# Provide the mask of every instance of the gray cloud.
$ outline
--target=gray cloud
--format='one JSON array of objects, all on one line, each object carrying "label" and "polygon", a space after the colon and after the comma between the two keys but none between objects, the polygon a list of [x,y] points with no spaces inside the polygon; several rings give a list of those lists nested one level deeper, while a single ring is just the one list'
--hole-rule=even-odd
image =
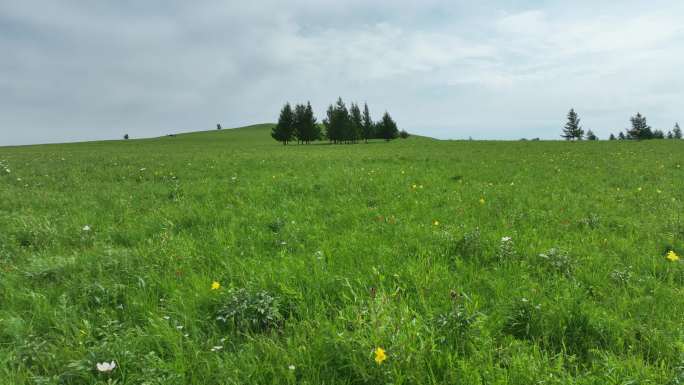
[{"label": "gray cloud", "polygon": [[555,139],[567,108],[576,107],[586,126],[603,136],[627,126],[629,115],[641,110],[655,127],[669,129],[680,116],[684,93],[679,73],[684,63],[684,31],[681,23],[684,7],[679,1],[633,2],[574,2],[570,10],[563,1],[512,5],[507,2],[423,1],[335,2],[304,0],[291,2],[271,1],[239,2],[206,1],[199,4],[177,1],[146,1],[90,2],[64,1],[0,2],[0,51],[7,53],[0,63],[0,144],[15,144],[117,138],[127,132],[133,137],[154,136],[172,132],[209,129],[218,121],[226,127],[275,120],[281,103],[311,100],[319,116],[338,95],[347,100],[367,101],[376,115],[388,109],[408,131],[442,137],[513,138],[538,136]]}]

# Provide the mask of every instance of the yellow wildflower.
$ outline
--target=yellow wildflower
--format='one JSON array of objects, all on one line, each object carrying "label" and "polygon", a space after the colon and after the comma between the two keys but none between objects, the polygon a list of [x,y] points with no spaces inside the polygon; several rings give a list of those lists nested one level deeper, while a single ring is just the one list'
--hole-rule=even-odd
[{"label": "yellow wildflower", "polygon": [[435,226],[439,226],[440,222],[436,220],[433,222],[434,227]]},{"label": "yellow wildflower", "polygon": [[211,290],[216,290],[220,289],[221,286],[219,282],[217,281],[213,281],[211,285]]},{"label": "yellow wildflower", "polygon": [[385,351],[385,350],[380,347],[377,347],[375,351],[375,361],[378,365],[380,364],[387,359],[387,357]]},{"label": "yellow wildflower", "polygon": [[675,252],[671,250],[672,251],[669,251],[665,258],[672,262],[675,262],[679,260],[680,258]]},{"label": "yellow wildflower", "polygon": [[480,198],[479,201],[480,204],[484,204],[485,203],[485,199],[484,198]]}]

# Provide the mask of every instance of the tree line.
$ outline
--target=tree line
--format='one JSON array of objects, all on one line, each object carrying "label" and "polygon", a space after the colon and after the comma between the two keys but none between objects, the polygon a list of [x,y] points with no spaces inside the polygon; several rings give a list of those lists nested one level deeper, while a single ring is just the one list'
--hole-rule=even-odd
[{"label": "tree line", "polygon": [[[682,132],[678,123],[675,123],[673,129],[665,133],[661,130],[651,128],[647,123],[646,117],[638,113],[630,118],[631,128],[626,129],[625,132],[620,131],[617,137],[611,133],[608,140],[637,140],[660,139],[682,139]],[[598,140],[598,138],[590,129],[585,132],[580,123],[580,118],[573,108],[567,113],[567,122],[563,128],[561,136],[567,140]]]},{"label": "tree line", "polygon": [[322,123],[318,124],[310,103],[302,104],[296,104],[294,108],[288,102],[281,109],[278,122],[272,129],[271,136],[285,145],[295,140],[302,144],[308,144],[313,141],[326,139],[333,143],[356,143],[362,140],[366,142],[370,139],[383,139],[387,141],[400,137],[405,138],[410,135],[404,130],[399,131],[397,125],[388,112],[384,113],[380,121],[374,122],[371,117],[368,106],[365,102],[362,112],[357,103],[351,103],[348,109],[342,99],[338,98],[337,103],[329,105]]}]

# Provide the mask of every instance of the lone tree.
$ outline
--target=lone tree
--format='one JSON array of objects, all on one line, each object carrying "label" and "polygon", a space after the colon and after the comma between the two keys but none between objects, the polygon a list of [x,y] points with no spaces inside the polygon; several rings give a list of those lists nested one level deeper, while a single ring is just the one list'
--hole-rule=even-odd
[{"label": "lone tree", "polygon": [[272,130],[271,136],[276,140],[281,142],[285,145],[293,138],[294,132],[294,114],[291,107],[289,103],[286,103],[282,109],[279,118],[278,123]]},{"label": "lone tree", "polygon": [[682,132],[678,123],[676,123],[672,131],[674,140],[675,139],[682,139]]},{"label": "lone tree", "polygon": [[598,140],[598,137],[590,130],[588,130],[586,134],[586,139],[590,141],[594,141]]},{"label": "lone tree", "polygon": [[128,140],[129,139],[129,135],[127,134],[126,134],[123,136],[124,140]]},{"label": "lone tree", "polygon": [[563,129],[563,133],[561,136],[567,140],[582,140],[584,133],[583,128],[579,125],[580,121],[577,113],[572,109],[568,112],[567,117],[568,121],[565,125]]},{"label": "lone tree", "polygon": [[374,138],[374,124],[371,118],[369,110],[367,103],[364,103],[364,108],[362,118],[362,137],[367,144],[368,139]]},{"label": "lone tree", "polygon": [[395,122],[391,117],[388,112],[385,112],[379,124],[378,132],[381,138],[387,141],[397,138],[399,133],[397,126]]},{"label": "lone tree", "polygon": [[653,132],[651,131],[651,127],[647,125],[646,117],[641,115],[640,113],[636,113],[638,114],[630,118],[632,128],[627,130],[627,138],[640,140],[653,138]]},{"label": "lone tree", "polygon": [[616,140],[616,139],[615,135],[611,133],[609,139],[610,140]]},{"label": "lone tree", "polygon": [[216,128],[217,130],[221,130],[222,128],[221,124],[219,123],[217,123]]}]

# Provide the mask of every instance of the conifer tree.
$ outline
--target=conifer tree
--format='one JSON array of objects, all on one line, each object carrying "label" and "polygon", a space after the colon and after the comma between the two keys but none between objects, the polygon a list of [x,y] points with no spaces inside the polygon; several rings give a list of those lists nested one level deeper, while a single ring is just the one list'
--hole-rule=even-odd
[{"label": "conifer tree", "polygon": [[672,131],[668,131],[666,137],[668,139],[674,139],[674,135],[673,135]]},{"label": "conifer tree", "polygon": [[304,143],[306,140],[306,107],[301,104],[296,104],[294,110],[294,115],[293,134],[296,139],[298,143]]},{"label": "conifer tree", "polygon": [[659,130],[657,129],[653,131],[652,136],[653,139],[664,139],[665,137],[665,135],[662,130]]},{"label": "conifer tree", "polygon": [[369,109],[367,103],[364,103],[364,107],[362,119],[362,137],[367,144],[368,139],[372,139],[374,135],[373,131],[374,125],[370,115]]},{"label": "conifer tree", "polygon": [[590,141],[594,141],[598,140],[598,137],[590,130],[588,130],[586,134],[586,139]]},{"label": "conifer tree", "polygon": [[567,140],[580,140],[584,137],[584,132],[582,128],[579,124],[580,120],[577,113],[572,108],[567,115],[567,122],[563,129],[563,133],[561,136]]},{"label": "conifer tree", "polygon": [[674,139],[682,139],[682,132],[678,123],[676,123],[672,131]]},{"label": "conifer tree", "polygon": [[354,143],[362,137],[363,124],[361,112],[357,104],[352,103],[350,107],[349,113],[350,117],[350,140]]},{"label": "conifer tree", "polygon": [[306,142],[309,143],[312,141],[319,140],[321,135],[319,127],[310,102],[307,103],[305,110],[305,115],[304,124],[306,136]]},{"label": "conifer tree", "polygon": [[619,140],[625,140],[626,138],[624,133],[623,132],[619,132],[619,135],[618,136]]},{"label": "conifer tree", "polygon": [[636,113],[638,114],[630,118],[632,128],[627,130],[627,138],[640,140],[645,139],[653,139],[653,132],[651,131],[651,127],[647,125],[646,117],[641,115],[640,113]]},{"label": "conifer tree", "polygon": [[333,130],[336,134],[337,140],[339,142],[345,141],[349,141],[351,137],[351,127],[349,115],[349,112],[345,104],[340,97],[339,97],[334,108],[333,120],[332,121]]},{"label": "conifer tree", "polygon": [[609,139],[610,140],[616,140],[616,139],[615,135],[611,133]]},{"label": "conifer tree", "polygon": [[221,124],[219,123],[217,123],[216,128],[217,130],[221,130],[222,128]]},{"label": "conifer tree", "polygon": [[396,124],[387,111],[385,112],[380,123],[379,132],[382,138],[388,141],[397,138],[398,134],[398,129]]},{"label": "conifer tree", "polygon": [[335,112],[333,105],[329,105],[329,106],[326,112],[326,118],[323,119],[323,124],[325,128],[325,135],[331,143],[336,143],[337,139],[337,134],[334,130],[335,128],[333,124]]},{"label": "conifer tree", "polygon": [[277,125],[273,127],[271,135],[274,139],[281,142],[285,145],[292,139],[294,132],[294,114],[290,104],[286,103],[284,107],[282,108]]}]

